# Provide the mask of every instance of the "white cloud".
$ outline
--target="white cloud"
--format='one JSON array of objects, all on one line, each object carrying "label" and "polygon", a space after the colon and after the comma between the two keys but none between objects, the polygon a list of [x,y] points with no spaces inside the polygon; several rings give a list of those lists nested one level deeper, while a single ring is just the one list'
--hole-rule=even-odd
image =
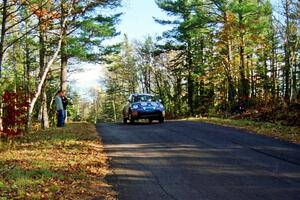
[{"label": "white cloud", "polygon": [[105,66],[99,64],[89,63],[81,63],[76,67],[82,69],[83,70],[76,71],[71,73],[68,79],[72,88],[76,90],[79,94],[84,96],[88,96],[91,89],[99,88],[99,87],[103,88],[104,87],[103,82],[105,78],[106,70]]}]

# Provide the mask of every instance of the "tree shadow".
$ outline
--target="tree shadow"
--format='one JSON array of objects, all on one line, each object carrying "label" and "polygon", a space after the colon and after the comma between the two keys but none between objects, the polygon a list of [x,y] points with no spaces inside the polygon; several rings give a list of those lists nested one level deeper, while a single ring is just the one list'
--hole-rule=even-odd
[{"label": "tree shadow", "polygon": [[98,129],[102,131],[105,150],[111,159],[110,164],[114,172],[107,178],[108,182],[114,185],[119,192],[120,199],[194,199],[272,199],[288,199],[295,200],[300,198],[300,164],[289,160],[296,160],[300,155],[300,146],[289,144],[269,138],[243,132],[237,129],[201,123],[170,121],[166,124],[153,126],[140,125],[135,126],[113,125],[99,125]]}]

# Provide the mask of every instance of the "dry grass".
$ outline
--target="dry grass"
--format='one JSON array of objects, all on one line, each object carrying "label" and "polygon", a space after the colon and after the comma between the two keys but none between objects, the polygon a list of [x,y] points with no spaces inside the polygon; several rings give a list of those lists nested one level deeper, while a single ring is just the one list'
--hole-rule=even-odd
[{"label": "dry grass", "polygon": [[243,129],[258,134],[269,136],[278,139],[288,141],[293,143],[300,144],[300,127],[296,126],[289,126],[283,125],[279,123],[278,124],[267,122],[257,122],[243,119],[243,120],[230,119],[214,118],[188,118],[188,120],[200,121],[205,122],[227,126]]},{"label": "dry grass", "polygon": [[0,199],[92,199],[96,197],[99,199],[116,199],[116,195],[111,186],[106,183],[104,179],[110,172],[108,168],[108,159],[104,153],[102,144],[96,134],[96,130],[94,125],[86,123],[73,123],[64,128],[56,128],[38,132],[26,136],[19,139],[14,142],[13,147],[7,148],[2,147],[0,154]]}]

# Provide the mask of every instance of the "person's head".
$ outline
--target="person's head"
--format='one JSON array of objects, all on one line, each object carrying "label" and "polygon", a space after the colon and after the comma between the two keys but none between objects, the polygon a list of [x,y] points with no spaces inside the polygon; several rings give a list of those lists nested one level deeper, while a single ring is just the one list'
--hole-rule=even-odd
[{"label": "person's head", "polygon": [[65,90],[62,90],[61,92],[61,96],[65,96],[66,94]]},{"label": "person's head", "polygon": [[58,90],[60,91],[57,91],[56,96],[62,96],[62,90]]}]

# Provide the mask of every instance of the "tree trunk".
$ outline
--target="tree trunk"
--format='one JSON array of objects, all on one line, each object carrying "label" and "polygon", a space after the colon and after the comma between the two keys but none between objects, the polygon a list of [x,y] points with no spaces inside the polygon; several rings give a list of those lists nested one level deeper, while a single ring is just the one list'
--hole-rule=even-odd
[{"label": "tree trunk", "polygon": [[247,99],[248,95],[247,88],[247,81],[245,75],[245,64],[244,47],[245,49],[244,42],[244,38],[243,34],[240,34],[240,40],[239,55],[240,59],[239,72],[240,77],[239,90],[239,98],[242,99]]},{"label": "tree trunk", "polygon": [[285,87],[285,94],[284,96],[286,101],[289,103],[290,95],[290,74],[291,68],[290,59],[291,55],[290,46],[290,16],[289,18],[290,12],[290,1],[286,0],[285,0],[284,9],[286,27],[285,34],[284,55],[285,54],[284,58],[285,64],[284,69]]},{"label": "tree trunk", "polygon": [[[57,48],[52,57],[47,63],[47,64],[45,67],[45,69],[42,74],[41,78],[38,83],[36,88],[35,93],[30,103],[28,111],[27,118],[26,130],[28,131],[30,130],[32,115],[34,107],[40,95],[44,84],[49,71],[52,65],[56,59],[61,49],[62,42],[63,36],[63,29],[65,29],[67,20],[67,18],[65,18],[62,24],[61,29],[60,35],[59,37],[58,44]],[[70,8],[68,11],[68,15],[71,11],[71,10]]]},{"label": "tree trunk", "polygon": [[[40,25],[39,36],[39,42],[40,46],[39,55],[39,60],[40,70],[39,77],[41,80],[44,71],[45,69],[45,55],[46,51],[45,42],[45,35],[44,37],[45,32],[42,27],[42,21],[40,21],[41,27]],[[47,101],[46,88],[46,84],[44,84],[41,92],[42,95],[40,99],[41,103],[40,116],[41,114],[40,119],[41,127],[44,129],[49,127],[48,115],[47,108]]]},{"label": "tree trunk", "polygon": [[[227,62],[226,62],[224,67],[225,67],[226,74],[228,85],[227,98],[228,103],[229,101],[229,108],[231,111],[231,108],[234,104],[235,97],[236,93],[233,80],[232,73],[232,41],[227,34],[225,37],[226,52]],[[228,11],[224,9],[223,13],[224,27],[229,27],[228,22],[229,24],[228,17]]]},{"label": "tree trunk", "polygon": [[284,96],[286,101],[289,101],[290,95],[290,73],[291,69],[290,62],[290,55],[289,44],[286,43],[285,46],[285,62],[284,71],[285,87],[285,94]]},{"label": "tree trunk", "polygon": [[61,3],[61,14],[62,12],[61,19],[62,37],[62,44],[60,53],[61,55],[61,90],[66,91],[67,91],[67,77],[68,69],[67,71],[68,56],[66,50],[67,52],[67,46],[66,48],[67,42],[66,43],[67,35],[67,31],[66,33],[67,27],[63,28],[63,23],[66,17],[65,14],[65,2],[62,0]]},{"label": "tree trunk", "polygon": [[230,110],[232,105],[233,107],[236,92],[234,86],[233,80],[231,72],[232,68],[232,47],[231,40],[228,39],[227,42],[227,50],[228,68],[227,66],[228,74],[228,100],[230,104]]},{"label": "tree trunk", "polygon": [[159,73],[154,73],[154,78],[156,85],[156,87],[158,91],[160,99],[161,97],[162,99],[164,95],[163,90],[161,84],[161,79],[158,74]]},{"label": "tree trunk", "polygon": [[116,111],[115,98],[113,94],[112,104],[113,112],[114,122],[117,122],[117,116]]},{"label": "tree trunk", "polygon": [[47,100],[47,95],[45,89],[45,87],[42,92],[41,101],[41,111],[42,117],[41,122],[42,122],[41,124],[43,129],[49,128],[49,119],[48,115]]},{"label": "tree trunk", "polygon": [[[275,47],[276,49],[274,42],[272,42],[271,59],[271,78],[272,76],[271,81],[272,81],[271,86],[272,101],[275,102],[276,97],[277,99],[277,94],[276,90],[277,88],[276,84],[277,76],[276,57],[276,52]],[[271,37],[273,37],[272,40],[274,40],[274,35]]]},{"label": "tree trunk", "polygon": [[39,82],[38,82],[35,92],[36,90],[36,92],[33,97],[30,103],[28,112],[27,119],[26,130],[30,130],[32,116],[33,110],[38,98],[39,98],[40,94],[41,94],[42,88],[46,79],[48,73],[52,65],[56,59],[60,51],[61,47],[62,40],[62,36],[60,36],[60,38],[58,42],[58,46],[53,56],[49,61],[46,66],[44,71]]},{"label": "tree trunk", "polygon": [[296,70],[296,66],[294,66],[294,68],[292,76],[292,92],[291,90],[292,94],[291,97],[292,101],[296,101],[297,97],[297,83]]},{"label": "tree trunk", "polygon": [[254,70],[252,69],[250,70],[251,82],[251,93],[250,97],[253,99],[257,98],[256,97],[255,84],[256,84],[254,74]]},{"label": "tree trunk", "polygon": [[62,55],[61,60],[61,90],[66,91],[67,91],[68,84],[67,83],[67,76],[68,72],[67,67],[68,60],[67,56],[63,53],[61,53],[61,57]]},{"label": "tree trunk", "polygon": [[174,89],[175,90],[174,93],[175,94],[173,98],[174,103],[174,107],[173,112],[174,110],[174,116],[177,117],[177,116],[183,114],[181,113],[182,107],[182,105],[181,98],[177,98],[181,96],[182,90],[182,82],[181,84],[182,80],[181,77],[176,77],[176,81]]},{"label": "tree trunk", "polygon": [[[2,15],[1,30],[0,47],[0,80],[2,77],[2,70],[3,56],[4,52],[3,51],[5,38],[7,14],[7,0],[3,0],[2,7]],[[2,119],[3,115],[2,95],[0,92],[0,131],[4,130],[3,129]]]},{"label": "tree trunk", "polygon": [[4,47],[4,43],[6,34],[6,29],[7,13],[7,0],[3,0],[2,9],[2,14],[1,31],[0,48],[0,78],[2,77],[2,73],[1,69],[2,71],[3,56],[4,52],[3,51]]},{"label": "tree trunk", "polygon": [[[298,83],[296,83],[298,87],[298,89],[296,101],[298,103],[300,103],[300,75],[298,75],[298,79],[295,81]],[[300,73],[300,56],[299,54],[299,58],[298,58],[296,66],[298,66],[297,69],[297,73]]]},{"label": "tree trunk", "polygon": [[[239,13],[239,28],[241,29],[239,35],[239,56],[240,60],[239,69],[240,80],[239,85],[239,96],[240,100],[244,101],[249,98],[249,84],[247,78],[246,80],[245,71],[245,38],[242,27],[243,27],[244,23],[244,17],[242,13]],[[241,4],[243,0],[239,0],[240,5]]]},{"label": "tree trunk", "polygon": [[291,102],[295,102],[297,98],[297,52],[296,54],[297,41],[296,44],[293,46],[291,56],[291,91],[290,100]]},{"label": "tree trunk", "polygon": [[268,87],[269,83],[268,70],[268,65],[267,60],[268,56],[266,51],[264,49],[263,56],[263,81],[264,97],[265,100],[269,100],[269,85]]},{"label": "tree trunk", "polygon": [[193,100],[194,88],[194,82],[192,77],[192,73],[190,71],[188,74],[187,85],[188,89],[187,87],[188,91],[188,103],[190,111],[190,115],[192,115],[193,117],[194,113],[194,104]]},{"label": "tree trunk", "polygon": [[42,22],[40,21],[41,26],[40,24],[39,37],[39,47],[40,45],[39,54],[39,68],[40,66],[39,78],[41,78],[43,74],[45,66],[45,54],[46,50],[45,45],[45,40],[44,33],[45,35],[44,31],[45,32],[42,27]]},{"label": "tree trunk", "polygon": [[25,93],[27,98],[31,97],[30,96],[30,70],[31,66],[30,59],[30,54],[29,49],[27,44],[26,43],[25,56],[25,64],[24,68],[25,68],[24,72],[25,78],[24,82],[25,88],[24,86],[25,90]]},{"label": "tree trunk", "polygon": [[188,41],[187,52],[187,61],[186,59],[188,73],[187,82],[188,101],[188,104],[190,112],[189,114],[193,116],[194,114],[194,103],[193,99],[194,97],[194,80],[192,76],[194,72],[193,68],[191,47],[191,43],[192,42]]},{"label": "tree trunk", "polygon": [[151,91],[151,60],[149,64],[147,67],[147,72],[148,70],[147,75],[147,81],[148,79],[147,90],[148,90],[147,93],[150,93]]}]

